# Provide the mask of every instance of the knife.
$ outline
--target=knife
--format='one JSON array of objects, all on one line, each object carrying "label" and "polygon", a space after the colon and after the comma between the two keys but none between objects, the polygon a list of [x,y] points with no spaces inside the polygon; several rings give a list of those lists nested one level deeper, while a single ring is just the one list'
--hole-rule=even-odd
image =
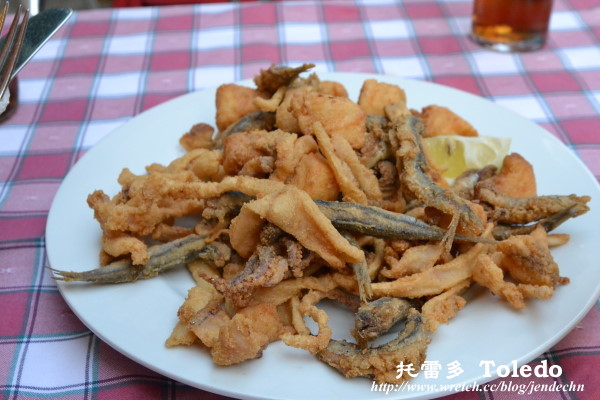
[{"label": "knife", "polygon": [[[54,8],[43,11],[29,19],[19,57],[12,74],[11,79],[15,77],[24,66],[38,51],[64,24],[68,20],[72,14],[72,10],[67,8]],[[4,45],[5,37],[0,39],[0,49]]]}]

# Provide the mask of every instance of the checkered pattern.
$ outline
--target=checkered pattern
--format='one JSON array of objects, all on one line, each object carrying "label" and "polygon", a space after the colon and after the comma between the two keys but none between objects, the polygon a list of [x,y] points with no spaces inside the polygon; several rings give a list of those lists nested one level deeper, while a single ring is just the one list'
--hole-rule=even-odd
[{"label": "checkered pattern", "polygon": [[[0,128],[0,393],[3,399],[50,398],[80,399],[137,398],[190,398],[219,399],[223,397],[196,390],[160,376],[123,357],[90,333],[67,307],[45,269],[44,230],[49,205],[65,174],[85,151],[118,126],[144,110],[184,93],[248,77],[273,63],[292,64],[314,62],[318,71],[350,71],[371,72],[432,81],[484,96],[542,125],[578,154],[596,176],[600,178],[600,9],[597,0],[556,0],[548,45],[543,50],[525,54],[500,54],[480,49],[465,37],[470,25],[471,0],[357,0],[347,1],[203,4],[157,8],[109,9],[76,13],[70,21],[36,56],[20,74],[20,105],[15,115]],[[586,384],[585,393],[538,393],[536,399],[600,399],[598,372],[600,365],[600,310],[596,306],[568,336],[542,357],[563,367],[563,379]],[[455,394],[451,399],[513,399],[516,393]]]}]

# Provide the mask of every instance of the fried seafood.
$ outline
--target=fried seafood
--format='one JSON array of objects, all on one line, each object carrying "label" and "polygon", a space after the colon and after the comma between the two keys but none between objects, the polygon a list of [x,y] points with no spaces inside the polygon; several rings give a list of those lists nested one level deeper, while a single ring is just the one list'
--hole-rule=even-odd
[{"label": "fried seafood", "polygon": [[321,94],[313,91],[308,91],[294,95],[290,105],[291,112],[296,119],[301,132],[305,134],[310,134],[315,123],[320,123],[329,137],[340,136],[347,140],[353,149],[359,149],[364,145],[365,141],[364,133],[366,129],[366,116],[362,111],[358,105],[349,99],[342,97],[338,97]]},{"label": "fried seafood", "polygon": [[241,118],[230,125],[226,129],[219,131],[219,132],[214,139],[213,144],[214,147],[221,147],[225,138],[235,133],[242,132],[250,132],[254,130],[272,130],[275,126],[275,114],[271,112],[266,112],[258,110],[250,113]]},{"label": "fried seafood", "polygon": [[[380,382],[399,383],[408,376],[396,377],[399,363],[412,364],[416,373],[425,361],[429,335],[454,318],[468,303],[462,292],[477,284],[515,309],[524,309],[530,299],[548,299],[569,279],[562,276],[549,248],[569,242],[569,234],[547,234],[563,222],[587,212],[589,196],[537,196],[534,168],[519,153],[507,156],[498,172],[494,166],[466,172],[450,185],[430,167],[421,146],[421,137],[450,134],[477,136],[475,128],[446,107],[431,105],[419,112],[408,108],[406,94],[399,86],[366,80],[355,103],[341,84],[321,80],[314,74],[304,78],[299,75],[313,66],[304,65],[297,68],[272,67],[259,73],[252,88],[233,84],[223,85],[217,91],[216,136],[210,124],[196,124],[180,138],[185,154],[167,165],[151,164],[141,176],[124,169],[118,179],[122,190],[111,198],[99,189],[87,198],[102,231],[101,269],[83,272],[53,271],[56,280],[102,283],[130,282],[151,277],[185,263],[195,283],[178,311],[178,319],[166,346],[202,344],[217,365],[231,365],[260,357],[269,343],[277,340],[309,352],[347,377],[366,377]],[[355,326],[351,333],[357,343],[337,339],[329,324],[329,314],[317,303],[326,299],[355,312]],[[396,338],[378,347],[373,342],[395,326],[400,326]],[[311,331],[305,320],[311,318],[318,327]]]},{"label": "fried seafood", "polygon": [[114,283],[131,282],[141,279],[148,279],[179,265],[198,259],[216,259],[222,256],[223,249],[213,245],[207,245],[205,238],[195,235],[190,235],[183,238],[149,248],[148,252],[149,258],[145,265],[141,266],[133,265],[131,261],[126,259],[114,262],[104,267],[84,272],[72,272],[53,269],[55,279],[69,282],[74,281],[83,281],[97,283]]},{"label": "fried seafood", "polygon": [[389,120],[384,117],[379,117],[368,115],[366,121],[365,143],[360,150],[360,159],[362,164],[369,168],[373,168],[380,162],[384,162],[392,157],[392,150],[388,138]]},{"label": "fried seafood", "polygon": [[489,205],[499,212],[496,213],[498,222],[509,224],[525,224],[537,221],[570,210],[571,217],[575,217],[586,213],[590,208],[586,205],[590,200],[590,196],[577,196],[573,194],[567,196],[551,195],[539,196],[527,198],[513,198],[500,194],[489,188],[482,181],[483,185],[476,186],[476,197],[479,201]]},{"label": "fried seafood", "polygon": [[390,330],[390,329],[407,315],[411,305],[407,300],[399,298],[385,297],[381,298],[361,306],[357,311],[355,315],[355,328],[352,333],[358,344],[362,347],[366,347],[368,342],[371,342]]},{"label": "fried seafood", "polygon": [[375,116],[385,116],[385,107],[392,104],[401,103],[406,104],[406,94],[399,86],[376,81],[373,79],[369,79],[364,81],[358,100],[358,104],[366,115]]},{"label": "fried seafood", "polygon": [[271,94],[275,93],[280,87],[288,86],[291,83],[302,73],[314,67],[314,64],[304,64],[299,67],[293,68],[282,66],[274,66],[266,70],[261,70],[259,74],[254,78],[254,82],[259,90]]},{"label": "fried seafood", "polygon": [[408,192],[421,202],[453,217],[448,230],[448,235],[443,239],[448,250],[453,242],[455,232],[460,221],[463,230],[468,233],[474,235],[480,234],[484,228],[482,222],[465,200],[452,191],[444,189],[434,183],[427,173],[428,166],[420,141],[422,129],[422,124],[419,119],[409,114],[403,113],[393,119],[393,127],[390,133],[390,142],[395,144],[395,152],[401,181]]},{"label": "fried seafood", "polygon": [[[234,238],[238,234],[243,237],[249,232],[255,233],[259,230],[263,220],[268,221],[295,237],[304,247],[318,254],[331,267],[337,269],[343,269],[346,263],[355,263],[364,261],[364,253],[359,249],[351,245],[335,228],[331,223],[321,212],[313,200],[304,192],[292,186],[288,186],[284,190],[267,195],[260,199],[247,203],[242,210],[249,210],[244,215],[254,214],[261,218],[251,216],[242,222],[242,213],[233,221],[230,234],[234,237],[231,244],[242,242]],[[243,246],[244,252],[253,247]],[[241,248],[234,247],[239,254]],[[259,226],[255,226],[258,221]]]},{"label": "fried seafood", "polygon": [[327,297],[328,292],[315,291],[311,290],[306,294],[298,304],[298,314],[302,317],[306,316],[312,318],[318,325],[318,334],[313,336],[305,325],[303,321],[298,321],[298,326],[296,328],[297,334],[286,333],[281,336],[282,341],[289,346],[307,350],[312,354],[316,354],[325,349],[331,340],[332,332],[330,327],[328,326],[329,318],[326,312],[315,306],[319,301]]},{"label": "fried seafood", "polygon": [[568,278],[559,277],[559,269],[550,252],[546,238],[547,234],[543,227],[540,226],[529,235],[520,235],[512,236],[498,244],[498,250],[504,255],[500,261],[500,265],[504,270],[508,271],[512,278],[522,283],[537,285],[544,285],[554,287],[559,284],[563,284],[568,283]]},{"label": "fried seafood", "polygon": [[231,83],[233,84],[228,84],[222,85],[217,89],[216,100],[217,111],[216,118],[216,123],[217,127],[220,131],[224,130],[232,124],[237,122],[241,118],[251,113],[259,110],[254,101],[255,97],[260,97],[267,98],[270,94],[259,89],[255,89]]},{"label": "fried seafood", "polygon": [[581,215],[581,209],[578,205],[574,205],[566,209],[529,225],[508,225],[499,223],[494,227],[493,234],[494,238],[498,240],[504,240],[514,235],[524,235],[532,233],[538,226],[542,226],[546,232],[551,232],[567,220]]},{"label": "fried seafood", "polygon": [[[281,129],[286,131],[300,133],[297,111],[298,101],[305,96],[323,95],[323,99],[347,98],[347,93],[344,87],[337,82],[325,81],[321,81],[314,73],[306,79],[297,79],[290,84],[287,88],[283,99],[276,110],[276,125]],[[333,116],[333,111],[339,108],[340,104],[334,105],[332,101],[330,105],[328,114]],[[321,116],[326,116],[326,113]]]},{"label": "fried seafood", "polygon": [[386,260],[390,268],[381,271],[381,275],[386,278],[394,279],[402,276],[406,276],[432,268],[435,264],[442,256],[443,248],[439,242],[434,244],[428,244],[413,246],[405,250],[399,260],[391,257]]},{"label": "fried seafood", "polygon": [[431,333],[435,332],[442,323],[447,324],[466,304],[466,300],[459,295],[471,285],[471,279],[468,278],[442,293],[431,298],[423,304],[421,311],[424,318],[427,331]]},{"label": "fried seafood", "polygon": [[[364,189],[368,188],[361,187],[361,183],[348,164],[343,160],[339,156],[334,149],[332,137],[331,139],[320,122],[315,122],[309,132],[315,136],[320,148],[330,165],[338,185],[345,201],[366,205],[370,202]],[[375,197],[380,197],[380,193],[375,193]],[[367,176],[365,176],[364,183],[367,181]]]},{"label": "fried seafood", "polygon": [[513,198],[526,198],[535,197],[537,193],[536,183],[533,168],[530,163],[517,153],[513,153],[506,156],[498,173],[482,181],[481,185],[492,188],[497,193]]},{"label": "fried seafood", "polygon": [[456,178],[453,185],[449,188],[461,197],[467,200],[473,200],[475,193],[475,187],[478,183],[495,175],[497,171],[497,167],[490,165],[478,170],[468,170]]},{"label": "fried seafood", "polygon": [[440,294],[444,291],[471,277],[475,261],[480,254],[484,254],[488,251],[485,244],[478,243],[466,252],[460,255],[448,262],[409,276],[398,278],[392,281],[378,282],[372,284],[373,292],[375,297],[389,296],[393,297],[410,298],[416,298]]},{"label": "fried seafood", "polygon": [[[355,263],[350,263],[351,268],[353,269],[358,288],[360,300],[364,302],[371,300],[373,294],[371,284],[371,279],[369,274],[366,260]],[[349,243],[358,248],[359,247],[355,240],[350,235],[346,234],[344,236],[348,241]]]},{"label": "fried seafood", "polygon": [[236,313],[227,323],[220,327],[218,336],[214,344],[210,350],[213,361],[219,365],[233,365],[247,360],[261,357],[263,351],[269,343],[278,339],[281,333],[281,324],[275,306],[267,303],[264,303],[259,305],[243,309]]},{"label": "fried seafood", "polygon": [[401,316],[405,323],[404,329],[400,331],[396,337],[386,344],[376,347],[362,348],[355,344],[342,340],[331,340],[325,349],[320,351],[316,354],[317,358],[335,368],[348,378],[359,377],[367,377],[379,382],[399,383],[407,379],[407,374],[397,378],[396,367],[402,363],[405,365],[412,364],[417,372],[424,361],[426,356],[426,350],[429,339],[425,332],[421,315],[416,309],[411,308]]},{"label": "fried seafood", "polygon": [[541,299],[546,299],[551,298],[554,292],[554,288],[550,286],[544,285],[517,284],[504,280],[504,274],[502,269],[496,265],[490,256],[483,254],[477,260],[473,274],[473,280],[482,286],[487,287],[494,294],[506,300],[510,305],[516,309],[522,309],[526,307],[525,302],[525,297],[531,297]]},{"label": "fried seafood", "polygon": [[211,149],[213,145],[214,128],[208,124],[204,123],[199,123],[192,126],[190,130],[180,138],[179,142],[186,151],[190,151],[198,148]]},{"label": "fried seafood", "polygon": [[420,116],[423,121],[424,125],[423,137],[429,137],[443,135],[478,136],[478,134],[472,125],[449,109],[445,107],[435,105],[431,105],[426,107],[421,111]]},{"label": "fried seafood", "polygon": [[[441,240],[447,233],[444,229],[430,225],[416,218],[403,214],[391,212],[380,208],[345,202],[329,202],[317,200],[315,202],[323,214],[329,219],[336,228],[345,230],[354,233],[358,233],[388,239],[427,240]],[[459,235],[455,235],[455,239],[473,242],[494,242],[485,238]]]},{"label": "fried seafood", "polygon": [[223,279],[209,279],[218,291],[231,300],[236,307],[240,308],[248,305],[255,290],[261,287],[268,287],[273,286],[282,281],[285,277],[289,267],[287,259],[278,253],[277,248],[274,241],[278,239],[277,235],[271,235],[267,234],[267,236],[271,236],[258,246],[256,250],[248,260],[243,270],[235,276],[232,280],[228,282]]}]

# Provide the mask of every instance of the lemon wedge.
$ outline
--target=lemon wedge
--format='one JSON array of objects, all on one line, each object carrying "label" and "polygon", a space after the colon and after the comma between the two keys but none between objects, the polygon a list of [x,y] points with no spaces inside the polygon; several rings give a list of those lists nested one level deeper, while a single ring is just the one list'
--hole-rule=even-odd
[{"label": "lemon wedge", "polygon": [[511,142],[510,138],[489,137],[485,136],[470,137],[454,135],[442,135],[422,139],[423,147],[429,161],[441,174],[445,178],[451,182],[465,171],[473,169],[480,169],[488,165],[494,165],[499,168],[501,167],[504,157],[508,154]]}]

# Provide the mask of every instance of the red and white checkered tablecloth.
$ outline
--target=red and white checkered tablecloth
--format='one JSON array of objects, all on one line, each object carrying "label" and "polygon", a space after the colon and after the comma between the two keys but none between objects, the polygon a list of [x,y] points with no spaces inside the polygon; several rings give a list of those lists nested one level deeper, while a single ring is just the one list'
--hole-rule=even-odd
[{"label": "red and white checkered tablecloth", "polygon": [[[548,44],[542,51],[520,54],[502,54],[483,50],[465,38],[470,26],[471,0],[356,0],[315,2],[233,3],[99,10],[78,12],[20,73],[20,104],[15,116],[0,126],[0,395],[2,399],[50,398],[81,399],[136,398],[152,399],[223,398],[167,379],[124,357],[89,332],[63,301],[46,266],[44,230],[50,204],[65,175],[85,151],[114,129],[142,111],[184,93],[249,77],[271,64],[316,63],[316,71],[372,72],[441,83],[486,97],[540,124],[576,152],[596,177],[600,177],[600,5],[597,0],[555,0]],[[572,332],[540,358],[563,367],[562,381],[585,384],[585,392],[535,393],[530,399],[600,399],[600,311],[597,304]],[[454,393],[450,399],[513,399],[519,397],[515,392]]]}]

